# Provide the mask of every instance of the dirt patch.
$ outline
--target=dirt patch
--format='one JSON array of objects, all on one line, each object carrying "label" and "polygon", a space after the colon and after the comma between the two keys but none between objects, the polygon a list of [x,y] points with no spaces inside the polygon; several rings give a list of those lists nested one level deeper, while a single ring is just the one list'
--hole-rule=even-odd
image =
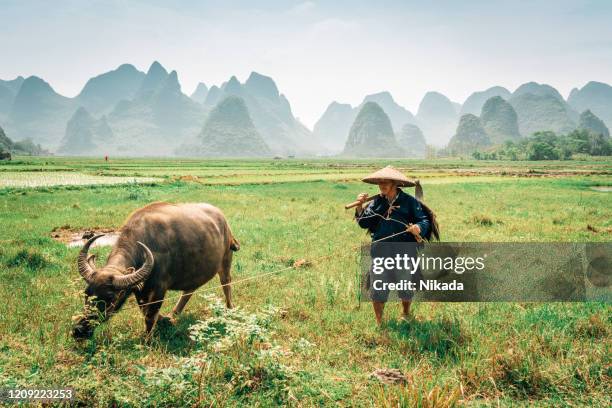
[{"label": "dirt patch", "polygon": [[603,192],[612,192],[612,186],[594,186],[590,188],[594,190],[596,191]]},{"label": "dirt patch", "polygon": [[600,231],[598,229],[594,227],[589,224],[587,226],[587,230],[595,233],[596,233]]},{"label": "dirt patch", "polygon": [[381,382],[387,384],[395,384],[406,383],[408,379],[400,370],[391,368],[385,369],[377,369],[371,373],[371,377],[378,379]]},{"label": "dirt patch", "polygon": [[193,182],[200,183],[201,181],[200,177],[193,175],[184,175],[182,176],[175,177],[172,179],[188,182]]},{"label": "dirt patch", "polygon": [[119,232],[111,228],[99,227],[95,227],[87,229],[79,229],[73,228],[69,225],[65,225],[60,227],[55,227],[51,232],[51,237],[57,241],[64,243],[69,247],[79,247],[84,245],[87,240],[95,235],[104,234],[104,236],[98,239],[93,243],[92,247],[107,246],[113,246],[119,237]]}]

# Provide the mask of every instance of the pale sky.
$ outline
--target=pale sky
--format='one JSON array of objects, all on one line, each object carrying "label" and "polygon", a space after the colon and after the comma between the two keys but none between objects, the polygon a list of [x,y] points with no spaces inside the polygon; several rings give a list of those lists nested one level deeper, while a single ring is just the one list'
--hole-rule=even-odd
[{"label": "pale sky", "polygon": [[425,92],[432,90],[442,92],[454,101],[463,102],[471,92],[499,84],[513,90],[520,84],[530,81],[549,83],[566,96],[573,87],[580,87],[590,80],[612,83],[612,2],[579,0],[527,1],[334,1],[150,1],[92,0],[52,1],[0,0],[0,79],[34,75],[42,77],[64,96],[75,96],[89,78],[128,62],[144,71],[156,59],[168,70],[177,70],[184,93],[191,94],[197,83],[220,84],[234,74],[243,83],[252,70],[270,76],[290,101],[294,114],[311,128],[332,100],[357,105],[366,94],[389,90],[399,103],[415,113]]}]

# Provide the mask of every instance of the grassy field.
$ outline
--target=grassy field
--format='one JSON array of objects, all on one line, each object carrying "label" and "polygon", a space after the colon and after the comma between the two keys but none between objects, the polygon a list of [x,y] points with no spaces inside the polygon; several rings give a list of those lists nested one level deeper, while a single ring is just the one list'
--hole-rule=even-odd
[{"label": "grassy field", "polygon": [[[411,406],[498,405],[531,406],[610,406],[612,307],[602,303],[514,303],[484,304],[416,303],[414,322],[399,321],[399,305],[388,305],[386,325],[376,328],[370,304],[357,302],[358,245],[369,238],[352,222],[352,214],[342,208],[360,192],[374,192],[376,188],[359,182],[359,177],[390,162],[316,160],[218,161],[151,159],[101,161],[92,159],[19,158],[0,167],[0,387],[73,386],[82,405],[117,406]],[[118,228],[130,212],[148,203],[159,200],[174,202],[206,201],[223,209],[242,247],[233,260],[235,310],[228,312],[217,303],[222,293],[216,278],[194,296],[175,326],[159,325],[151,343],[143,341],[144,323],[133,299],[109,322],[100,326],[92,340],[77,344],[70,336],[71,316],[82,311],[84,284],[76,269],[77,248],[69,248],[52,237],[54,229]],[[612,230],[612,193],[594,190],[593,186],[612,186],[612,159],[596,161],[530,162],[422,161],[390,161],[423,182],[426,202],[437,211],[444,241],[610,241]],[[410,379],[404,385],[383,385],[369,376],[377,368],[398,368]],[[161,312],[168,313],[178,293],[171,293]],[[104,259],[109,247],[93,250]],[[291,268],[295,261],[305,259],[303,267]]]}]

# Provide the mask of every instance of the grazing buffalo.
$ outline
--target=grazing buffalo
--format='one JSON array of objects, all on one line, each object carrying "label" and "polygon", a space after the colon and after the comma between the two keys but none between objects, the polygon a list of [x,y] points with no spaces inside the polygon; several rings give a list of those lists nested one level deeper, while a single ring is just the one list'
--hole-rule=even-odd
[{"label": "grazing buffalo", "polygon": [[85,313],[76,321],[73,331],[74,338],[88,338],[92,336],[96,322],[106,320],[119,310],[129,296],[134,294],[144,316],[147,335],[149,335],[155,324],[167,290],[179,290],[184,292],[172,311],[173,317],[182,311],[194,291],[218,274],[223,288],[227,307],[232,308],[230,281],[232,251],[237,251],[239,247],[222,212],[212,205],[201,203],[180,204],[152,203],[132,213],[121,229],[119,237],[103,267],[95,267],[95,255],[88,255],[88,251],[93,242],[103,235],[98,235],[89,239],[80,252],[77,260],[79,272],[87,284]]}]

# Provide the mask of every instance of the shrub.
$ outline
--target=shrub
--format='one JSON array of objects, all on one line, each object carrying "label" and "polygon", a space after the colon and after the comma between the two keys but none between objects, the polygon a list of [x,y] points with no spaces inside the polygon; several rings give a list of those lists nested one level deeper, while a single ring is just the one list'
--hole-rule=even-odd
[{"label": "shrub", "polygon": [[136,201],[143,200],[148,200],[150,195],[149,191],[143,188],[135,180],[133,183],[129,183],[126,187],[128,193],[126,197],[127,200],[132,200]]},{"label": "shrub", "polygon": [[471,220],[474,224],[487,227],[491,226],[495,223],[493,219],[488,216],[484,215],[473,215]]},{"label": "shrub", "polygon": [[219,297],[207,296],[212,316],[206,320],[198,321],[189,328],[190,336],[195,345],[193,355],[176,359],[176,363],[170,367],[162,368],[149,367],[143,370],[143,380],[146,385],[154,385],[158,391],[164,394],[164,400],[180,400],[182,405],[202,404],[207,405],[219,399],[217,392],[230,393],[230,397],[241,398],[255,391],[282,405],[287,401],[288,382],[293,374],[279,359],[286,353],[271,338],[271,324],[278,311],[275,307],[269,307],[258,313],[248,313],[239,308],[227,309]]},{"label": "shrub", "polygon": [[24,266],[30,269],[35,270],[41,269],[47,266],[48,264],[47,260],[39,253],[35,251],[31,250],[22,249],[14,256],[8,259],[6,263],[7,267],[11,267]]}]

